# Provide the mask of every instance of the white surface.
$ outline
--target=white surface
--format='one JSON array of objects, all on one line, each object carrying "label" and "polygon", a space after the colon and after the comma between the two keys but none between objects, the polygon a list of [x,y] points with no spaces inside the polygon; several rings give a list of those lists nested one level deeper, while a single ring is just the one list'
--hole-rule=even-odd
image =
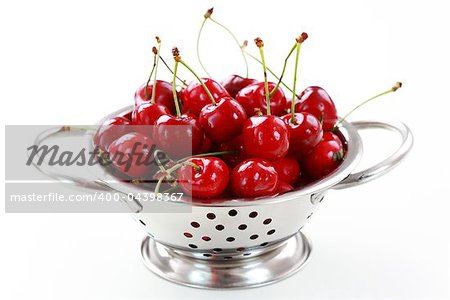
[{"label": "white surface", "polygon": [[[139,246],[143,233],[128,215],[40,215],[0,214],[0,299],[47,299],[86,298],[207,299],[275,299],[286,298],[319,299],[449,299],[449,160],[448,117],[449,103],[447,87],[450,49],[448,39],[449,22],[446,1],[308,1],[225,1],[208,2],[188,1],[0,1],[0,83],[1,121],[5,124],[90,124],[111,111],[131,103],[134,91],[146,78],[152,58],[150,51],[155,33],[162,38],[165,57],[170,62],[170,48],[177,44],[184,59],[199,70],[195,55],[195,39],[204,11],[211,6],[216,7],[215,18],[229,25],[241,39],[260,36],[265,40],[268,65],[278,70],[296,35],[305,30],[311,35],[302,49],[299,89],[314,84],[326,87],[342,113],[366,97],[388,88],[397,80],[405,82],[402,90],[361,110],[352,119],[391,117],[402,120],[409,125],[415,134],[416,142],[413,152],[399,168],[375,182],[345,191],[330,191],[320,209],[304,229],[314,242],[314,254],[308,266],[294,277],[277,284],[259,289],[236,291],[205,291],[182,287],[167,282],[148,272],[140,262]],[[208,22],[202,44],[203,59],[215,77],[220,78],[242,70],[239,53],[228,36],[215,25]],[[384,134],[378,133],[367,146],[368,162],[383,158]],[[252,62],[252,76],[260,78],[261,68]],[[250,43],[249,49],[256,53],[254,46]],[[167,79],[168,72],[160,72]]]}]

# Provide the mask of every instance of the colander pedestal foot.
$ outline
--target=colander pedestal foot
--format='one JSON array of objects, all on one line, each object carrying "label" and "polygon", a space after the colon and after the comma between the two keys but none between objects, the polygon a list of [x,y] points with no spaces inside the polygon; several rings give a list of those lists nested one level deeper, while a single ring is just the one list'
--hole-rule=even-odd
[{"label": "colander pedestal foot", "polygon": [[144,263],[150,270],[165,279],[186,286],[209,289],[222,288],[250,288],[270,284],[279,281],[292,275],[303,267],[309,259],[312,247],[308,238],[303,233],[299,232],[290,238],[280,243],[279,247],[272,247],[270,251],[265,252],[253,257],[250,255],[245,258],[224,260],[206,259],[199,259],[180,254],[179,250],[159,243],[150,237],[144,239],[141,246],[141,251]]}]

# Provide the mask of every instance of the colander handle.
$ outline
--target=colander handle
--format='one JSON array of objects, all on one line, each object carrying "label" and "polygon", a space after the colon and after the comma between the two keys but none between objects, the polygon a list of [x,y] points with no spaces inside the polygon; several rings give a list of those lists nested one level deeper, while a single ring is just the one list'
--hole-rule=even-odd
[{"label": "colander handle", "polygon": [[402,143],[394,153],[386,159],[369,168],[359,172],[351,174],[342,181],[333,187],[333,189],[343,189],[359,185],[375,179],[383,175],[391,170],[399,164],[407,155],[410,151],[413,145],[413,135],[409,128],[401,122],[389,123],[374,121],[356,121],[351,124],[359,130],[370,129],[376,128],[381,129],[394,131],[400,134],[402,141]]},{"label": "colander handle", "polygon": [[[77,188],[84,189],[91,191],[95,191],[110,192],[115,190],[98,180],[87,180],[83,178],[60,173],[52,170],[53,169],[45,169],[40,165],[32,161],[33,166],[39,171],[50,178],[74,184]],[[92,129],[78,126],[60,126],[47,129],[39,134],[34,141],[34,144],[39,148],[43,142],[52,137],[60,136],[63,138],[67,138],[71,135],[85,135],[87,131]],[[133,198],[132,201],[124,201],[128,206],[132,212],[138,212],[143,209],[142,204],[138,200]],[[35,152],[35,156],[40,160],[40,155]],[[27,153],[28,157],[32,154],[30,149]]]}]

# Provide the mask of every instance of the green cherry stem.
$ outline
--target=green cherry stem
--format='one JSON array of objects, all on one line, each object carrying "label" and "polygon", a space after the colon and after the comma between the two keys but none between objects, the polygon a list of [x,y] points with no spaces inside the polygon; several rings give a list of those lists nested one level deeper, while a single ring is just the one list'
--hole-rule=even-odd
[{"label": "green cherry stem", "polygon": [[181,117],[181,113],[179,105],[176,87],[176,76],[178,68],[179,61],[175,58],[178,57],[179,57],[179,53],[178,48],[174,47],[172,50],[172,53],[175,60],[175,62],[173,74],[172,87],[173,97],[175,105],[177,116],[177,117]]},{"label": "green cherry stem", "polygon": [[153,64],[151,72],[146,83],[145,90],[145,99],[148,100],[149,100],[148,88],[154,71],[156,66],[156,60],[157,50],[155,46],[154,48],[153,46],[152,51],[154,54]]},{"label": "green cherry stem", "polygon": [[159,64],[160,56],[161,41],[159,37],[157,35],[155,38],[157,42],[158,48],[157,46],[156,63],[154,74],[153,77],[153,83],[152,92],[151,103],[155,103],[156,92],[157,74]]},{"label": "green cherry stem", "polygon": [[[245,50],[246,46],[247,48],[247,41],[244,41],[243,45],[241,47],[246,55],[250,57],[257,62],[262,65],[262,64],[261,60],[257,58],[257,57]],[[280,79],[270,68],[266,66],[267,70],[275,79],[280,80]],[[282,85],[288,90],[292,93],[292,89],[288,86],[282,81],[281,80],[281,85]],[[298,96],[297,97],[298,99]]]},{"label": "green cherry stem", "polygon": [[197,58],[200,64],[200,65],[204,71],[208,76],[208,77],[212,77],[211,76],[203,64],[201,60],[201,57],[199,49],[200,40],[201,34],[205,25],[207,20],[208,20],[211,15],[213,11],[213,8],[210,8],[204,15],[204,19],[201,25],[197,38],[196,46]]},{"label": "green cherry stem", "polygon": [[[278,89],[280,85],[285,72],[288,60],[294,51],[297,47],[297,43],[295,43],[289,52],[286,58],[285,58],[283,67],[282,72],[275,87],[272,90],[269,95],[270,97],[270,99],[273,95]],[[295,91],[295,87],[294,85],[294,89]]]},{"label": "green cherry stem", "polygon": [[189,161],[185,161],[181,163],[179,163],[170,168],[165,171],[165,175],[161,176],[158,181],[154,191],[154,193],[158,195],[162,183],[164,179],[169,177],[170,179],[171,173],[172,173],[178,169],[183,166],[188,165],[192,166],[194,168],[195,172],[200,172],[202,168],[194,163]]},{"label": "green cherry stem", "polygon": [[294,71],[294,76],[293,89],[292,94],[293,92],[291,107],[291,122],[294,123],[296,122],[295,115],[295,104],[297,96],[295,91],[296,91],[297,80],[298,68],[299,54],[300,56],[301,47],[302,43],[308,38],[308,35],[304,32],[297,38],[296,39],[296,55]]},{"label": "green cherry stem", "polygon": [[[174,71],[173,73],[173,71],[161,55],[160,57],[159,57],[161,61],[166,67],[173,76]],[[186,81],[182,79],[177,75],[176,77],[181,83],[183,87],[187,86]]]},{"label": "green cherry stem", "polygon": [[174,59],[188,69],[197,79],[204,89],[211,101],[213,105],[216,105],[214,98],[209,90],[203,81],[189,65],[187,65],[187,63],[182,60],[179,54],[178,48],[176,48],[176,52],[174,55]]},{"label": "green cherry stem", "polygon": [[396,91],[403,86],[401,82],[396,82],[394,86],[388,90],[387,90],[372,97],[364,101],[355,107],[347,113],[344,117],[339,120],[332,130],[333,131],[337,130],[337,129],[342,122],[351,114],[359,108],[364,105],[373,100],[382,96]]},{"label": "green cherry stem", "polygon": [[223,151],[219,152],[213,152],[198,154],[182,158],[176,162],[181,162],[191,158],[197,157],[214,156],[224,155],[231,154],[235,154],[238,152],[234,151]]},{"label": "green cherry stem", "polygon": [[267,115],[271,115],[270,100],[268,88],[267,70],[266,68],[264,52],[263,47],[264,49],[264,43],[261,38],[258,37],[254,40],[256,45],[259,49],[260,54],[263,68],[264,76],[264,82],[265,94],[267,110]]}]

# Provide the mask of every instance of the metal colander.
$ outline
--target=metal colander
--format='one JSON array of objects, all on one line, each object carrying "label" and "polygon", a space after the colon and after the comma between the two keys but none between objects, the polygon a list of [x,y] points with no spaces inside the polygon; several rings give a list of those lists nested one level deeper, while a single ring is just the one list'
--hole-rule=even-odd
[{"label": "metal colander", "polygon": [[[387,123],[371,121],[353,122],[343,122],[341,132],[348,143],[348,147],[345,159],[339,167],[325,178],[283,195],[250,201],[241,198],[219,203],[171,202],[163,203],[168,206],[191,206],[189,212],[181,213],[147,213],[152,209],[136,199],[132,202],[126,201],[132,212],[132,216],[147,233],[141,247],[142,256],[146,266],[161,277],[183,285],[204,288],[238,288],[260,286],[283,279],[301,269],[308,259],[311,251],[310,241],[302,234],[301,229],[318,208],[328,190],[345,188],[361,184],[384,174],[403,160],[412,147],[413,139],[410,130],[402,123]],[[351,173],[358,164],[363,152],[361,139],[357,130],[371,128],[388,129],[398,133],[402,141],[397,151],[388,158],[372,167],[354,174]],[[126,183],[111,185],[106,178],[96,182],[98,188],[104,189],[109,187],[125,195],[142,192],[142,188]],[[130,111],[128,107],[108,115],[105,119]],[[79,177],[71,180],[79,185],[88,186]],[[46,137],[41,135],[35,144],[41,144]],[[69,180],[66,175],[63,180]]]}]

